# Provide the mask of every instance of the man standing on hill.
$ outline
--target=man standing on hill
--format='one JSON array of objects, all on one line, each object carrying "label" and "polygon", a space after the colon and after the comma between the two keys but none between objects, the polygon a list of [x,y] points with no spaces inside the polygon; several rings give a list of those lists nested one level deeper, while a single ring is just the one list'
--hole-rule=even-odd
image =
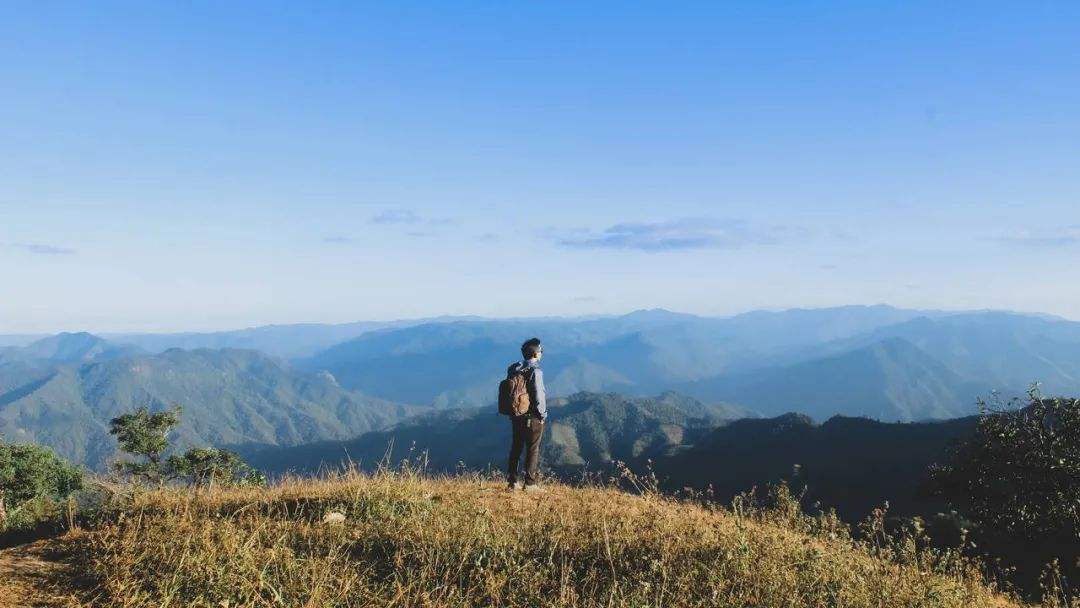
[{"label": "man standing on hill", "polygon": [[539,338],[531,338],[521,345],[523,360],[512,364],[507,371],[507,379],[500,387],[500,411],[510,416],[512,424],[512,443],[509,456],[508,473],[509,487],[514,490],[523,487],[518,481],[518,472],[521,453],[526,451],[524,485],[526,491],[539,491],[539,450],[547,415],[546,396],[542,371],[539,364],[543,351]]}]

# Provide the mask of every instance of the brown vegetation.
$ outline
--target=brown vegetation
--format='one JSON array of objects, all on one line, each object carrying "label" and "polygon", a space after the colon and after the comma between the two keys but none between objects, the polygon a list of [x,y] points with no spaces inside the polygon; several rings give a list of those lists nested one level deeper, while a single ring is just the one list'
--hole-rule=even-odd
[{"label": "brown vegetation", "polygon": [[[511,493],[498,483],[481,477],[431,478],[400,472],[365,475],[354,473],[323,480],[292,480],[270,488],[216,488],[211,491],[154,490],[138,492],[77,541],[94,584],[87,601],[108,607],[211,606],[403,606],[704,606],[932,608],[1015,605],[989,589],[970,562],[918,549],[916,538],[898,542],[853,541],[835,521],[808,518],[791,508],[720,510],[650,494],[640,497],[608,488],[549,487],[544,494]],[[324,523],[328,512],[344,513],[344,523]]]}]

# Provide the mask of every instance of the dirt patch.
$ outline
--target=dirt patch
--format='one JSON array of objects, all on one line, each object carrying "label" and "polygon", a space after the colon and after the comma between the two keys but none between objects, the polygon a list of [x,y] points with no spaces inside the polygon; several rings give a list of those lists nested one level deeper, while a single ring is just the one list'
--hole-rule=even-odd
[{"label": "dirt patch", "polygon": [[70,537],[44,540],[0,550],[0,608],[38,608],[69,607],[82,605],[74,593],[74,582],[77,578],[70,549]]}]

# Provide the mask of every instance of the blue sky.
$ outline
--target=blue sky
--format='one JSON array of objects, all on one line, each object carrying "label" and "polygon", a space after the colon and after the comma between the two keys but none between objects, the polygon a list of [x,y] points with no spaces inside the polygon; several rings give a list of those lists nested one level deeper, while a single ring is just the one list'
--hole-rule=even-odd
[{"label": "blue sky", "polygon": [[442,314],[523,315],[606,313],[658,306],[705,314],[728,314],[750,309],[880,302],[926,308],[1005,308],[1080,316],[1080,5],[1075,2],[764,2],[323,3],[3,3],[0,18],[0,332],[216,329],[270,323],[399,318]]}]

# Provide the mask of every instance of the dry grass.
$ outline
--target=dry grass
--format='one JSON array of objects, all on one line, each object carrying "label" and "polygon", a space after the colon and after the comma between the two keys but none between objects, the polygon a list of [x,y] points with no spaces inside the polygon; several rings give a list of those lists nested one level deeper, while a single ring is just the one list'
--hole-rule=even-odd
[{"label": "dry grass", "polygon": [[0,608],[37,608],[77,606],[80,602],[75,590],[78,586],[78,574],[70,561],[68,553],[76,543],[76,535],[70,534],[63,537],[44,540],[0,550]]},{"label": "dry grass", "polygon": [[[289,481],[269,489],[218,489],[200,492],[165,490],[139,493],[80,539],[82,550],[95,583],[92,605],[113,607],[236,606],[358,607],[377,606],[627,606],[955,608],[1015,605],[990,591],[971,568],[915,559],[904,565],[872,556],[871,548],[825,534],[811,535],[759,515],[741,515],[654,496],[635,496],[611,489],[552,486],[542,495],[506,491],[500,483],[478,477],[430,478],[408,473],[352,474],[326,480]],[[344,524],[320,523],[331,510],[346,514]]]}]

